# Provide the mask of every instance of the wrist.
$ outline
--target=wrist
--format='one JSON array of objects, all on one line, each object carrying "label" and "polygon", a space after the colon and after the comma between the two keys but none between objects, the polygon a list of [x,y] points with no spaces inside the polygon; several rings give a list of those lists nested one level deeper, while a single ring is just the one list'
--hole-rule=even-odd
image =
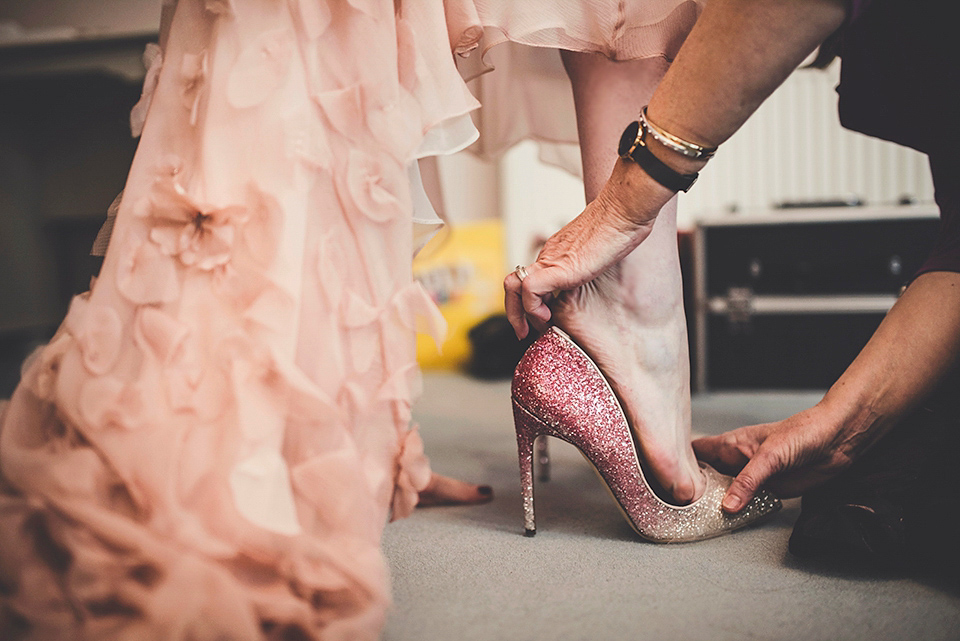
[{"label": "wrist", "polygon": [[851,460],[856,458],[886,432],[890,422],[875,402],[875,397],[867,391],[854,389],[842,378],[831,388],[817,406],[823,426],[834,434],[833,445],[838,453]]},{"label": "wrist", "polygon": [[603,204],[604,208],[613,211],[629,225],[637,227],[645,227],[653,224],[660,210],[676,193],[657,182],[642,168],[634,162],[619,158],[610,177],[597,197]]},{"label": "wrist", "polygon": [[687,157],[665,146],[651,137],[648,137],[646,145],[649,151],[661,161],[673,170],[681,174],[691,174],[698,173],[707,163],[707,159],[700,159]]}]

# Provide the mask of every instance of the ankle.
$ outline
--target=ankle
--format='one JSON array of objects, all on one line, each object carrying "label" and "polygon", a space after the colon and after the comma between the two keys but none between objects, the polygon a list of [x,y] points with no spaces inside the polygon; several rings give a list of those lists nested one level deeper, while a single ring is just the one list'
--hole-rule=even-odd
[{"label": "ankle", "polygon": [[656,276],[651,278],[649,271],[646,275],[637,275],[637,269],[625,269],[622,275],[612,287],[609,283],[598,283],[601,295],[629,314],[634,322],[644,325],[658,325],[684,317],[682,290],[679,274],[675,275],[670,271],[656,270],[652,273]]}]

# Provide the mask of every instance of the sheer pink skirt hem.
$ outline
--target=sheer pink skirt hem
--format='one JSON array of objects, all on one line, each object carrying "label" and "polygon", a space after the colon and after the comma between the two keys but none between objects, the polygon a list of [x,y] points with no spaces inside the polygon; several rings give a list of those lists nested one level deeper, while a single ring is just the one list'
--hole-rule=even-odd
[{"label": "sheer pink skirt hem", "polygon": [[534,0],[521,3],[502,0],[445,0],[452,48],[458,55],[458,68],[483,106],[475,116],[481,134],[480,141],[470,149],[483,158],[494,159],[521,140],[528,139],[540,142],[541,159],[578,175],[581,171],[572,91],[559,55],[560,50],[599,54],[616,61],[659,59],[664,68],[673,60],[702,10],[703,0],[672,0],[634,3],[612,0],[583,0],[571,4]]}]

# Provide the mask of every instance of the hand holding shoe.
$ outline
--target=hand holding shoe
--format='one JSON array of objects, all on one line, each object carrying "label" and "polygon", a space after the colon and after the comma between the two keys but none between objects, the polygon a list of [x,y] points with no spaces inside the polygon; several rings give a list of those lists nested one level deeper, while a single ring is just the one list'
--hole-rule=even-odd
[{"label": "hand holding shoe", "polygon": [[823,407],[818,405],[781,421],[744,427],[720,435],[701,438],[694,441],[693,446],[698,457],[723,472],[737,475],[722,503],[724,510],[731,513],[737,513],[761,487],[768,487],[782,497],[794,497],[838,474],[849,466],[853,457],[854,444],[861,440],[856,437],[863,432],[845,430],[842,423],[831,418]]}]

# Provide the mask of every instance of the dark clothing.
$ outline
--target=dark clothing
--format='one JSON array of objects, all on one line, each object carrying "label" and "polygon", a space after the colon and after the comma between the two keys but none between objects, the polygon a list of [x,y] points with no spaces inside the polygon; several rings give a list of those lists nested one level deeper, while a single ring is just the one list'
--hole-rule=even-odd
[{"label": "dark clothing", "polygon": [[[910,414],[842,475],[804,495],[801,514],[790,541],[790,550],[797,556],[876,566],[934,567],[960,576],[960,524],[955,517],[960,501],[956,488],[956,463],[960,456],[960,370],[955,369],[921,407]],[[952,4],[942,0],[851,0],[847,22],[842,30],[841,55],[842,59],[839,108],[841,123],[852,130],[905,145],[928,154],[941,218],[940,234],[931,253],[917,274],[933,271],[960,271],[960,126],[956,121],[960,105],[960,74],[953,18],[948,15]]]},{"label": "dark clothing", "polygon": [[790,540],[789,550],[798,557],[825,560],[840,564],[892,568],[914,568],[960,576],[960,520],[955,516],[960,503],[956,488],[956,465],[960,444],[960,372],[955,371],[942,382],[938,390],[841,475],[803,495],[801,513]]},{"label": "dark clothing", "polygon": [[950,2],[943,0],[853,0],[842,34],[840,55],[842,59],[840,84],[838,88],[840,120],[844,127],[869,135],[901,144],[931,155],[951,150],[955,153],[960,139],[960,129],[957,125],[957,108],[960,104],[960,56]]},{"label": "dark clothing", "polygon": [[[960,272],[960,161],[956,150],[949,156],[944,153],[929,156],[935,190],[935,197],[941,213],[940,231],[934,247],[929,256],[916,275],[932,271],[945,271]],[[953,127],[960,127],[959,123]]]},{"label": "dark clothing", "polygon": [[931,271],[960,271],[960,196],[957,157],[960,153],[960,125],[957,121],[960,104],[960,57],[950,3],[942,0],[851,0],[847,20],[841,35],[841,80],[838,88],[840,121],[846,128],[913,148],[929,155],[942,222],[940,237],[933,252],[917,274]]}]

